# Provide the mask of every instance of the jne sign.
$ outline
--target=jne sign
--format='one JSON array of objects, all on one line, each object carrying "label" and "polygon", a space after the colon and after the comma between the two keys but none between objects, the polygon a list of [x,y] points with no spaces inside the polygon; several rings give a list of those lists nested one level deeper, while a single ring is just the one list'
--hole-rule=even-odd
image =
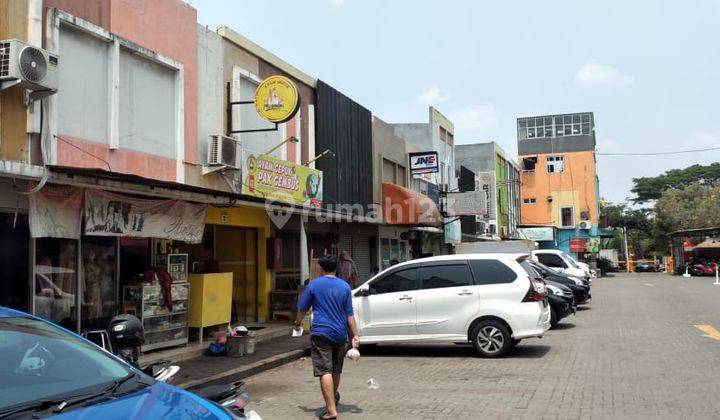
[{"label": "jne sign", "polygon": [[439,172],[438,157],[438,153],[434,151],[430,152],[417,152],[409,154],[410,164],[410,169],[412,174],[433,173]]}]

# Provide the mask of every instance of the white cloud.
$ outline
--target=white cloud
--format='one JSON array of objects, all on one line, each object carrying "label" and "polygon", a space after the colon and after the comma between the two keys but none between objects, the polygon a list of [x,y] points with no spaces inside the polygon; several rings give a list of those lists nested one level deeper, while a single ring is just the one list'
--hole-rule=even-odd
[{"label": "white cloud", "polygon": [[345,2],[345,0],[329,0],[330,4],[333,6],[338,8],[343,6]]},{"label": "white cloud", "polygon": [[620,153],[628,150],[623,150],[621,143],[617,140],[613,138],[604,138],[599,140],[597,146],[597,151],[603,153]]},{"label": "white cloud", "polygon": [[437,105],[450,99],[450,95],[445,92],[441,91],[437,86],[433,86],[421,92],[417,99],[419,103],[420,103],[426,106]]},{"label": "white cloud", "polygon": [[617,68],[611,66],[600,64],[593,60],[590,60],[578,70],[575,76],[575,83],[580,86],[589,87],[625,87],[633,84],[635,80],[633,76],[621,73]]},{"label": "white cloud", "polygon": [[481,104],[472,104],[455,110],[449,113],[450,119],[454,124],[457,132],[462,131],[475,130],[483,128],[493,124],[498,121],[498,113],[496,107],[491,103],[483,103]]},{"label": "white cloud", "polygon": [[720,147],[720,136],[706,132],[699,131],[691,134],[689,138],[684,142],[684,149],[699,149],[716,147]]}]

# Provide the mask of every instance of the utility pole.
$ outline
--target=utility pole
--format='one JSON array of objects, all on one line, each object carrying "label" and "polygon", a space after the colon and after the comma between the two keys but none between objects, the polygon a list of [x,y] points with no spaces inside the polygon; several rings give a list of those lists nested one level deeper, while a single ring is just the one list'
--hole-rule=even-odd
[{"label": "utility pole", "polygon": [[631,272],[630,267],[630,263],[628,246],[627,235],[627,230],[625,226],[623,226],[623,235],[624,247],[626,263],[626,270],[629,274]]}]

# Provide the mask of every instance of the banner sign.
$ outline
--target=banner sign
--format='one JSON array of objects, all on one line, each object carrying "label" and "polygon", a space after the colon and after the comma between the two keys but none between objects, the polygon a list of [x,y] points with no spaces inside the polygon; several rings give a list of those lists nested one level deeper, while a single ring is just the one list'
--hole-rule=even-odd
[{"label": "banner sign", "polygon": [[449,218],[444,218],[444,242],[447,244],[457,244],[461,243],[462,232],[461,231],[461,224],[459,219],[454,220]]},{"label": "banner sign", "polygon": [[585,252],[590,253],[599,253],[600,249],[600,237],[589,237],[586,241],[585,248]]},{"label": "banner sign", "polygon": [[32,238],[56,238],[79,239],[81,232],[82,209],[83,189],[68,186],[46,185],[40,191],[29,196],[29,224]]},{"label": "banner sign", "polygon": [[322,171],[317,170],[309,167],[278,159],[268,155],[251,153],[246,151],[243,160],[242,175],[243,179],[242,188],[242,194],[262,198],[271,201],[277,201],[301,206],[318,207],[322,206]]},{"label": "banner sign", "polygon": [[554,241],[554,228],[550,227],[524,227],[516,229],[520,232],[525,239],[535,241]]},{"label": "banner sign", "polygon": [[469,192],[454,193],[456,192],[447,193],[446,206],[446,215],[449,216],[476,215],[487,215],[487,202],[486,204],[487,195],[486,191],[467,191]]},{"label": "banner sign", "polygon": [[291,120],[300,108],[300,97],[296,86],[288,77],[276,75],[268,77],[261,82],[256,89],[254,102],[257,111],[260,116],[269,121],[275,123],[282,123]]},{"label": "banner sign", "polygon": [[421,152],[409,153],[410,166],[411,174],[434,173],[439,172],[439,164],[438,153],[434,151],[429,152]]},{"label": "banner sign", "polygon": [[569,248],[571,252],[581,253],[585,252],[586,246],[586,238],[575,237],[571,238],[569,244]]},{"label": "banner sign", "polygon": [[496,218],[495,211],[495,207],[492,203],[496,203],[495,172],[493,171],[489,171],[485,172],[478,172],[476,175],[478,179],[478,184],[476,189],[486,192],[486,211],[483,215],[483,220],[492,220]]},{"label": "banner sign", "polygon": [[202,243],[205,221],[205,206],[178,200],[157,200],[132,198],[104,191],[87,189],[85,193],[85,231],[86,235],[105,236],[148,237],[183,241],[189,243]]}]

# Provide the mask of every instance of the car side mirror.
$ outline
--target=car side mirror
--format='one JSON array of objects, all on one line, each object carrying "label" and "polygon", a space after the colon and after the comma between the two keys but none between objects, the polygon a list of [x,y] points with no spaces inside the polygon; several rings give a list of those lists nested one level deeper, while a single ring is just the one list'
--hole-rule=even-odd
[{"label": "car side mirror", "polygon": [[370,289],[368,285],[362,285],[357,291],[355,294],[356,297],[365,297],[370,295]]}]

